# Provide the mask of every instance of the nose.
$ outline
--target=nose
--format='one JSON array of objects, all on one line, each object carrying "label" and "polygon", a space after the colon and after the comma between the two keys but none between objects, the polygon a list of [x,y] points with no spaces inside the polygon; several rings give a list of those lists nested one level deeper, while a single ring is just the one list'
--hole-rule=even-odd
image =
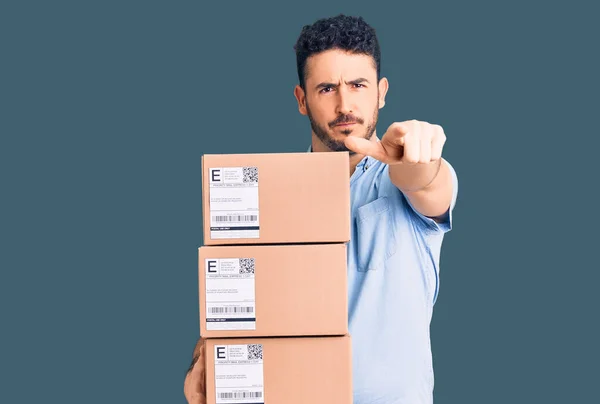
[{"label": "nose", "polygon": [[337,113],[341,115],[345,115],[350,114],[353,112],[350,96],[344,88],[340,88],[338,92],[338,98]]}]

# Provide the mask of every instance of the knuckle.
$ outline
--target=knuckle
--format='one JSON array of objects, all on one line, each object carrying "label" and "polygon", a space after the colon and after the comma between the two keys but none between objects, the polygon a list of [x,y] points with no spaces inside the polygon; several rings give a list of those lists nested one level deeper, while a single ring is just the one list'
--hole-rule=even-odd
[{"label": "knuckle", "polygon": [[410,164],[414,164],[418,163],[419,160],[413,156],[406,156],[404,160],[405,160],[406,163]]},{"label": "knuckle", "polygon": [[394,122],[391,126],[392,130],[397,131],[398,131],[402,130],[403,126],[402,123],[398,122]]},{"label": "knuckle", "polygon": [[434,134],[434,138],[442,142],[445,142],[446,140],[446,136],[443,131],[436,131]]},{"label": "knuckle", "polygon": [[446,137],[443,127],[439,125],[435,125],[436,133],[441,137],[445,139]]},{"label": "knuckle", "polygon": [[421,132],[418,128],[412,128],[407,134],[406,136],[412,139],[414,139],[420,136]]}]

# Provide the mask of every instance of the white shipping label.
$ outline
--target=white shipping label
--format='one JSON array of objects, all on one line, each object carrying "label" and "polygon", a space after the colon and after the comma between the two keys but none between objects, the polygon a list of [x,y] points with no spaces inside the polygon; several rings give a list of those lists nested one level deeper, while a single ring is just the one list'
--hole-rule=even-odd
[{"label": "white shipping label", "polygon": [[210,235],[211,239],[259,238],[259,198],[258,167],[221,167],[209,169]]},{"label": "white shipping label", "polygon": [[211,259],[205,259],[206,287],[205,293],[206,299],[206,330],[256,330],[255,279],[255,258],[231,258]]},{"label": "white shipping label", "polygon": [[215,345],[215,378],[216,404],[264,404],[263,349],[262,344],[242,344],[238,345]]}]

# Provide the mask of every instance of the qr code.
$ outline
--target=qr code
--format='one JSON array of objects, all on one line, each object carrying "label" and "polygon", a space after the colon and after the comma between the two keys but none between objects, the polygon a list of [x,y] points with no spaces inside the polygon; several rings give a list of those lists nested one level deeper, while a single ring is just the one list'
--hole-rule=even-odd
[{"label": "qr code", "polygon": [[258,182],[258,168],[256,167],[243,167],[243,183]]},{"label": "qr code", "polygon": [[240,274],[253,274],[255,269],[255,259],[253,258],[240,258]]},{"label": "qr code", "polygon": [[263,354],[262,350],[263,348],[261,344],[249,344],[248,347],[248,360],[263,359]]}]

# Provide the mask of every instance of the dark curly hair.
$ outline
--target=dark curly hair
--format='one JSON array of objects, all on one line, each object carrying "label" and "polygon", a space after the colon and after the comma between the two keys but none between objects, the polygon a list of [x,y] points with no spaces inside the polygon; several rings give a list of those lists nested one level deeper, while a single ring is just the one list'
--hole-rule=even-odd
[{"label": "dark curly hair", "polygon": [[305,89],[306,60],[312,55],[331,49],[340,49],[359,54],[365,54],[373,57],[377,73],[377,81],[380,77],[380,49],[376,34],[375,29],[368,25],[363,18],[340,14],[334,17],[319,19],[311,25],[304,26],[294,47],[296,54],[298,76],[301,88]]}]

